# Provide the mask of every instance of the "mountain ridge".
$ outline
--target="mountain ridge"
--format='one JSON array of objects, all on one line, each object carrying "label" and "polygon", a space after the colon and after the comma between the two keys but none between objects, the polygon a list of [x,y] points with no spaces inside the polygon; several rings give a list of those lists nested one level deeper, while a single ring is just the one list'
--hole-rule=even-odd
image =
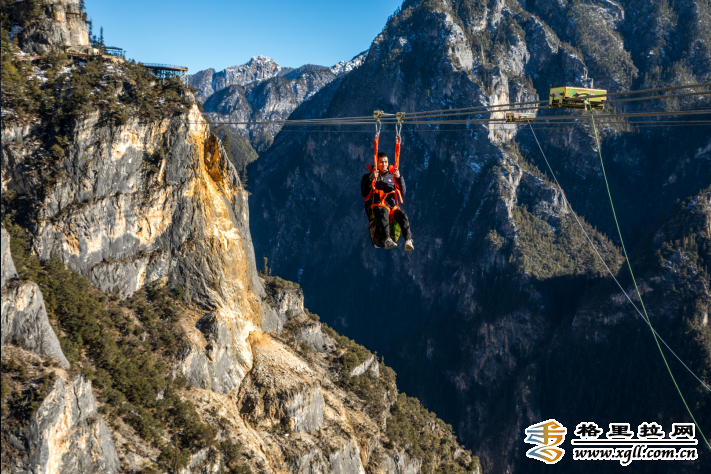
[{"label": "mountain ridge", "polygon": [[234,85],[245,86],[253,82],[260,82],[278,76],[291,76],[287,79],[296,79],[304,72],[317,69],[323,70],[327,69],[337,77],[347,73],[356,68],[363,62],[365,51],[351,59],[342,61],[331,67],[308,64],[295,68],[281,66],[273,59],[262,55],[254,56],[246,63],[242,65],[229,66],[218,72],[211,68],[199,71],[194,74],[188,75],[188,84],[199,91],[195,94],[202,103],[213,94],[227,87]]},{"label": "mountain ridge", "polygon": [[188,76],[188,84],[197,89],[196,95],[203,103],[203,109],[211,121],[219,127],[221,139],[229,135],[233,157],[237,156],[235,164],[241,169],[272,145],[273,138],[283,125],[279,123],[273,124],[249,125],[244,122],[262,122],[286,120],[296,108],[334,80],[338,80],[362,64],[365,52],[348,61],[342,61],[331,68],[309,64],[297,68],[281,67],[273,59],[263,56],[256,56],[244,65],[229,67],[218,73],[211,69]]}]

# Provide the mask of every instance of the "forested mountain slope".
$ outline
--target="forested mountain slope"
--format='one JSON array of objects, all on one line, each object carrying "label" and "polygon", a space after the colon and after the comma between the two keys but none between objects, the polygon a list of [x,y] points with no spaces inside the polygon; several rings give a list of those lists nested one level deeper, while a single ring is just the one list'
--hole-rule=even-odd
[{"label": "forested mountain slope", "polygon": [[[462,443],[478,452],[487,473],[529,472],[545,466],[525,461],[522,429],[535,422],[554,417],[569,427],[589,418],[602,426],[619,421],[640,423],[651,417],[664,426],[688,417],[667,374],[651,335],[593,253],[573,218],[574,210],[627,292],[633,294],[606,193],[592,127],[585,121],[536,132],[564,190],[554,185],[530,130],[513,125],[404,128],[402,166],[408,190],[404,205],[413,226],[415,252],[373,250],[358,183],[372,157],[373,129],[355,126],[338,134],[326,129],[278,134],[271,149],[250,167],[251,220],[257,258],[268,257],[278,274],[298,281],[307,292],[307,306],[328,314],[327,323],[378,350],[396,370],[407,389],[454,426]],[[325,88],[291,114],[292,118],[368,116],[376,109],[410,112],[532,101],[547,97],[549,86],[591,85],[616,92],[710,81],[709,2],[679,1],[427,0],[405,2],[373,42],[363,65],[338,83]],[[625,242],[655,326],[683,361],[709,385],[711,358],[711,330],[708,325],[709,285],[709,184],[711,180],[711,134],[706,127],[634,127],[622,121],[598,123],[602,152]],[[711,432],[710,395],[674,360],[670,363],[702,428]],[[669,111],[709,106],[707,95],[687,98],[609,105],[605,111]],[[704,471],[710,463],[707,456],[699,464],[634,464],[627,469],[648,472]],[[598,472],[599,466],[565,459],[558,466],[567,472]],[[392,153],[394,131],[384,126],[380,148]],[[564,205],[563,190],[572,207]]]}]

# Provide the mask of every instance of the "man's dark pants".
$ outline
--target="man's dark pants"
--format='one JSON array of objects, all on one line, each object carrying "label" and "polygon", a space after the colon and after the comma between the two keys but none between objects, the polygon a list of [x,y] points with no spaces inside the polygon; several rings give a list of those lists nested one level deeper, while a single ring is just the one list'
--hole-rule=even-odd
[{"label": "man's dark pants", "polygon": [[[376,224],[382,229],[384,229],[384,234],[386,239],[390,237],[389,214],[388,209],[381,207],[373,207],[373,213]],[[405,240],[412,239],[408,217],[401,209],[397,209],[394,213],[394,219],[399,225]]]}]

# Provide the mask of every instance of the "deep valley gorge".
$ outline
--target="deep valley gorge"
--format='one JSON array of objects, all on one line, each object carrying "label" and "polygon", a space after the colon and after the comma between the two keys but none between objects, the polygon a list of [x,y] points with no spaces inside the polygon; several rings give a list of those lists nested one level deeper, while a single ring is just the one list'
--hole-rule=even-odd
[{"label": "deep valley gorge", "polygon": [[[583,110],[535,110],[535,116],[572,117],[555,127],[511,123],[421,124],[403,127],[401,169],[408,185],[404,205],[413,227],[415,251],[373,249],[358,183],[373,159],[373,125],[284,125],[282,121],[372,116],[374,110],[410,113],[480,107],[468,120],[482,119],[486,106],[547,100],[550,86],[596,87],[614,93],[711,82],[711,2],[699,0],[404,0],[366,51],[331,66],[286,67],[257,51],[247,63],[158,80],[142,64],[108,55],[88,32],[84,1],[2,0],[2,402],[0,441],[2,474],[40,473],[321,474],[511,474],[555,472],[703,473],[711,467],[711,455],[700,440],[698,461],[576,462],[569,454],[553,467],[526,457],[525,428],[553,417],[573,431],[577,423],[655,422],[665,427],[690,420],[658,351],[663,351],[700,429],[711,434],[711,429],[711,348],[711,128],[680,123],[646,125],[625,117],[590,123]],[[710,107],[709,94],[650,101],[610,102],[606,113],[667,113]],[[635,310],[642,295],[653,327],[669,346],[658,349],[646,323]],[[384,124],[379,149],[391,153],[395,144],[395,127]],[[616,205],[617,222],[611,212],[605,182]],[[625,249],[637,280],[629,278]]]}]

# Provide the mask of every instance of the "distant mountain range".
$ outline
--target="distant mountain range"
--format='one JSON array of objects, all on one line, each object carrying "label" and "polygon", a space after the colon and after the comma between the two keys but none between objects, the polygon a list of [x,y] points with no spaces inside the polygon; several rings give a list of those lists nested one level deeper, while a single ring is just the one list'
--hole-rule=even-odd
[{"label": "distant mountain range", "polygon": [[273,125],[248,126],[234,122],[285,120],[299,106],[327,85],[351,72],[363,63],[366,56],[365,51],[348,61],[342,61],[330,67],[309,64],[296,68],[282,67],[274,60],[265,56],[254,56],[246,64],[228,67],[218,72],[211,68],[188,76],[188,84],[197,89],[196,96],[203,104],[204,111],[213,123],[225,125],[219,128],[221,137],[229,133],[234,155],[238,157],[236,165],[241,166],[256,158],[257,154],[267,150],[282,126],[277,124]]},{"label": "distant mountain range", "polygon": [[365,59],[366,51],[347,61],[342,61],[331,67],[320,66],[309,64],[297,68],[281,67],[274,59],[261,55],[253,57],[246,63],[241,65],[230,66],[221,71],[217,72],[212,68],[200,71],[188,77],[188,84],[198,90],[196,97],[203,103],[213,94],[232,85],[245,86],[249,84],[262,82],[271,78],[281,76],[290,79],[295,79],[305,72],[314,70],[329,71],[336,77],[340,76],[349,72],[361,65]]}]

